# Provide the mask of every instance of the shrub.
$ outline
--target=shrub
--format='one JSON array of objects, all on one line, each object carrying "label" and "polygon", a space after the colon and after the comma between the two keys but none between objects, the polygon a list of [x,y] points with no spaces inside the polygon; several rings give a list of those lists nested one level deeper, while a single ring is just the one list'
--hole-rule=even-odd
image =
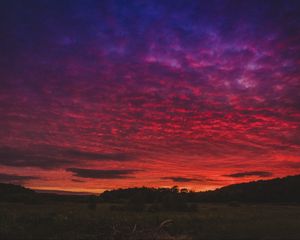
[{"label": "shrub", "polygon": [[97,197],[95,196],[90,196],[88,202],[88,209],[91,210],[95,210],[97,207]]}]

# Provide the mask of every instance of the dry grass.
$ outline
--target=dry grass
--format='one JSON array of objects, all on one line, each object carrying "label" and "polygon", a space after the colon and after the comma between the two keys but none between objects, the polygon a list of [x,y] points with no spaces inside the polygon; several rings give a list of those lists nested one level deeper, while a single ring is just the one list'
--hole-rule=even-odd
[{"label": "dry grass", "polygon": [[265,239],[280,240],[284,239],[295,240],[300,240],[300,206],[248,205],[243,205],[236,207],[231,207],[227,205],[217,205],[213,204],[199,205],[199,211],[186,213],[180,212],[125,212],[127,211],[118,212],[110,210],[110,205],[103,204],[99,204],[96,209],[92,211],[87,208],[86,204],[71,204],[63,203],[39,205],[9,204],[0,203],[0,240],[35,240],[39,239],[52,240],[63,240],[67,239],[78,240],[196,240],[211,239],[209,240]]}]

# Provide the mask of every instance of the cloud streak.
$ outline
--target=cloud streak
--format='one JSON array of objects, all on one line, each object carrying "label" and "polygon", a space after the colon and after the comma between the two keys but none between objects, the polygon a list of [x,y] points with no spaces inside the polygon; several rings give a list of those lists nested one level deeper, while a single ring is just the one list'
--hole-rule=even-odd
[{"label": "cloud streak", "polygon": [[66,155],[69,157],[77,158],[81,158],[87,160],[94,160],[101,161],[105,160],[116,161],[128,161],[133,160],[136,158],[134,156],[126,153],[103,153],[89,152],[72,149],[70,149],[65,151]]},{"label": "cloud streak", "polygon": [[177,183],[182,183],[197,182],[206,182],[206,180],[202,179],[193,178],[179,177],[163,177],[160,179],[165,180],[170,180]]},{"label": "cloud streak", "polygon": [[0,163],[1,165],[17,167],[21,168],[22,167],[36,167],[46,169],[57,168],[71,163],[71,161],[64,159],[39,153],[34,151],[28,150],[23,150],[6,147],[2,147],[1,149],[0,147]]},{"label": "cloud streak", "polygon": [[135,173],[139,172],[139,170],[127,169],[125,170],[121,169],[107,170],[93,169],[73,168],[69,168],[65,171],[72,172],[75,176],[83,178],[106,179],[122,179],[131,178],[133,177]]},{"label": "cloud streak", "polygon": [[39,177],[33,176],[27,176],[11,174],[0,173],[0,182],[9,183],[22,184],[28,181],[35,180],[39,179]]},{"label": "cloud streak", "polygon": [[251,177],[255,176],[253,177],[270,177],[274,175],[270,172],[262,171],[249,171],[245,172],[241,172],[225,175],[223,176],[235,178]]},{"label": "cloud streak", "polygon": [[19,149],[8,147],[0,147],[0,165],[19,167],[35,167],[45,169],[59,168],[59,167],[71,165],[77,162],[82,161],[115,161],[120,162],[134,160],[132,159],[136,158],[126,153],[102,153],[82,151],[73,149],[58,147],[49,146],[45,145],[45,146],[34,147],[27,149]]}]

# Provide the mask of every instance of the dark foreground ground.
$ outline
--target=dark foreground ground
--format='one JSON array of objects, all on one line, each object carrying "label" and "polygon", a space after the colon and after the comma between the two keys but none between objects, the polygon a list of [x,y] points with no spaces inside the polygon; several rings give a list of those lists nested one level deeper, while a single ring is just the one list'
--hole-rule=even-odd
[{"label": "dark foreground ground", "polygon": [[198,212],[158,212],[154,213],[150,212],[140,212],[112,211],[109,204],[98,204],[96,209],[88,209],[87,204],[62,203],[31,205],[12,203],[0,203],[0,240],[13,239],[47,239],[98,240],[121,240],[125,239],[138,240],[136,239],[145,240],[179,239],[183,240],[192,239],[198,240],[203,239],[226,239],[230,240],[243,239],[261,239],[268,240],[275,239],[296,240],[300,239],[300,205],[234,205],[198,204]]}]

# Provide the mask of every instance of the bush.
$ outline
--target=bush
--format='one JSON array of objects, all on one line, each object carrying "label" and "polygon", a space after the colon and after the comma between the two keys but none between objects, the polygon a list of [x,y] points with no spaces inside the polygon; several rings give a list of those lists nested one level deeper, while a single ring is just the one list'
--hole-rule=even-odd
[{"label": "bush", "polygon": [[109,209],[112,211],[124,211],[125,210],[123,206],[117,205],[111,205]]},{"label": "bush", "polygon": [[187,211],[189,210],[189,206],[188,204],[182,196],[175,194],[168,194],[162,199],[162,203],[161,205],[163,210],[170,211]]},{"label": "bush", "polygon": [[198,205],[196,203],[193,203],[189,204],[189,211],[193,212],[197,212],[198,210]]},{"label": "bush", "polygon": [[88,209],[91,210],[95,210],[97,207],[97,197],[95,196],[90,196],[88,202]]},{"label": "bush", "polygon": [[150,212],[157,212],[161,210],[160,205],[157,203],[153,203],[155,204],[152,204],[147,207],[147,211]]},{"label": "bush", "polygon": [[238,202],[233,201],[229,203],[228,202],[228,206],[233,207],[240,207],[240,203]]},{"label": "bush", "polygon": [[143,195],[141,194],[137,194],[135,195],[130,199],[129,200],[127,204],[127,210],[132,211],[138,211],[136,212],[143,211],[145,208],[145,200]]}]

